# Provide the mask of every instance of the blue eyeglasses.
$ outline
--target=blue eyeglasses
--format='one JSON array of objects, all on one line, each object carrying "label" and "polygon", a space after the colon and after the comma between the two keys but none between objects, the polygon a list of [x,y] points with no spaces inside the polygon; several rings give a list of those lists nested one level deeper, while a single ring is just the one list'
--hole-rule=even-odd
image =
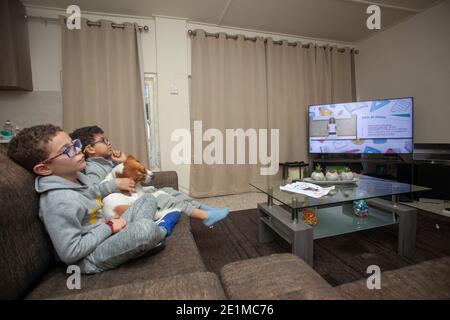
[{"label": "blue eyeglasses", "polygon": [[46,164],[50,162],[56,158],[64,154],[69,158],[71,158],[78,154],[79,152],[77,149],[81,150],[82,148],[82,144],[80,140],[78,139],[74,140],[73,140],[71,145],[66,148],[60,153],[56,155],[41,162],[42,164]]}]

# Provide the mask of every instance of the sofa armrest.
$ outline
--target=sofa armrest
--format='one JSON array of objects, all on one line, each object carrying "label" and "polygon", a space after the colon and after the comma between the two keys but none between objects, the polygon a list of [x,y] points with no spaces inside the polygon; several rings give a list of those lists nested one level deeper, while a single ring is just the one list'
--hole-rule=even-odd
[{"label": "sofa armrest", "polygon": [[177,172],[175,171],[161,171],[157,172],[153,172],[154,176],[152,180],[149,185],[153,186],[157,188],[168,187],[170,187],[176,190],[178,190],[178,179]]},{"label": "sofa armrest", "polygon": [[99,289],[76,294],[66,295],[50,299],[53,300],[221,300],[226,299],[220,280],[216,274],[208,272],[193,272],[195,273],[185,274],[154,280],[150,280],[142,282],[136,282],[109,288]]}]

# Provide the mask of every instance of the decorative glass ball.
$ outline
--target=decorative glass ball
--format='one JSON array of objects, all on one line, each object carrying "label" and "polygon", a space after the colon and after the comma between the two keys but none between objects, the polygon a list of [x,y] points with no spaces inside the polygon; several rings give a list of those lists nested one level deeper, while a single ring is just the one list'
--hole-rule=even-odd
[{"label": "decorative glass ball", "polygon": [[353,211],[355,215],[361,218],[366,217],[368,214],[368,206],[366,201],[364,200],[357,200],[353,202]]}]

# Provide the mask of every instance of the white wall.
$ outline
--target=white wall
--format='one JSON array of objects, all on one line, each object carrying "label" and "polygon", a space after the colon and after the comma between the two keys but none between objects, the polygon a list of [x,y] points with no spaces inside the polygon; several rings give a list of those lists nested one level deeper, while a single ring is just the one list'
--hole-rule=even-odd
[{"label": "white wall", "polygon": [[358,44],[360,52],[355,61],[357,96],[358,100],[394,97],[413,96],[415,104],[415,143],[450,143],[450,0],[447,0],[413,17]]},{"label": "white wall", "polygon": [[174,170],[178,172],[180,190],[187,192],[189,188],[189,175],[190,173],[188,165],[176,165],[171,160],[171,152],[172,148],[176,143],[171,141],[171,135],[173,131],[179,128],[190,129],[189,97],[188,80],[187,40],[186,33],[186,21],[179,19],[171,19],[160,17],[156,17],[156,43],[158,89],[158,95],[160,142],[161,166],[161,170]]},{"label": "white wall", "polygon": [[[87,13],[82,11],[82,16],[92,20],[106,19],[117,23],[126,22],[136,22],[140,24],[149,26],[150,30],[142,33],[144,72],[157,73],[160,140],[161,164],[161,170],[174,170],[178,172],[180,189],[187,192],[189,187],[189,165],[174,165],[170,157],[172,146],[176,144],[170,140],[172,131],[179,128],[190,128],[189,96],[190,54],[190,39],[187,34],[188,29],[203,29],[209,32],[224,32],[230,34],[241,34],[251,37],[256,36],[271,37],[275,40],[301,41],[303,43],[314,42],[320,45],[326,43],[335,44],[339,46],[354,46],[350,43],[322,41],[315,39],[241,29],[237,28],[223,28],[212,25],[190,22],[184,19],[163,17],[139,17],[98,13]],[[43,123],[53,123],[62,126],[61,67],[61,30],[59,24],[54,22],[45,23],[40,20],[32,20],[28,23],[34,92],[0,92],[0,125],[8,118],[21,128]],[[27,15],[56,18],[60,15],[65,15],[64,10],[31,6],[27,6]],[[171,89],[177,89],[177,94],[171,93]]]}]

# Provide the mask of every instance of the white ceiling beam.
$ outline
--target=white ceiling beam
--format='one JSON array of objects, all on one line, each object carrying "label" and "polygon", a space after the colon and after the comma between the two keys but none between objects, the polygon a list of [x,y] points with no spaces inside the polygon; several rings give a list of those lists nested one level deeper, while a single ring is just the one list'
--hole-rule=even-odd
[{"label": "white ceiling beam", "polygon": [[217,24],[218,25],[220,26],[228,11],[230,6],[234,0],[228,0],[224,8]]},{"label": "white ceiling beam", "polygon": [[367,5],[377,5],[377,6],[391,9],[409,12],[416,13],[418,13],[422,11],[422,10],[399,6],[392,5],[381,3],[375,1],[357,0],[341,0],[341,1],[357,3]]}]

